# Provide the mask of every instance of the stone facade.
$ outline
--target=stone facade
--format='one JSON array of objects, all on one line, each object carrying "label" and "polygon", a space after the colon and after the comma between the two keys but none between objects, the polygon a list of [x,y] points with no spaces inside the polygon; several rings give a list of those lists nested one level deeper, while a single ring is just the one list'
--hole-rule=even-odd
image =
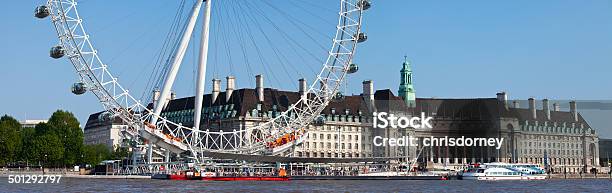
[{"label": "stone facade", "polygon": [[[308,125],[307,139],[301,144],[295,147],[287,156],[314,158],[363,158],[382,157],[405,162],[418,162],[429,167],[461,169],[470,163],[501,162],[535,163],[546,167],[553,171],[564,171],[575,173],[599,166],[598,137],[595,131],[577,111],[575,102],[570,103],[570,112],[560,112],[559,103],[550,108],[547,99],[541,101],[542,109],[536,109],[536,99],[528,99],[529,108],[520,108],[517,100],[511,104],[506,93],[497,93],[495,98],[449,99],[427,98],[414,98],[414,88],[412,84],[412,74],[409,64],[405,62],[401,72],[402,80],[399,97],[389,90],[379,90],[375,92],[373,82],[369,80],[363,82],[363,90],[361,94],[333,99],[320,115],[326,119],[324,123]],[[306,81],[300,78],[300,90],[296,92],[265,88],[261,85],[254,89],[235,89],[233,83],[229,84],[225,92],[220,92],[220,80],[214,80],[213,93],[205,95],[200,128],[205,128],[213,131],[226,130],[240,130],[260,124],[278,115],[298,100],[304,93]],[[503,145],[499,150],[493,147],[447,147],[443,146],[425,147],[421,145],[415,147],[405,146],[385,147],[373,146],[373,140],[376,135],[386,138],[398,138],[404,136],[411,136],[421,139],[433,137],[492,137],[505,139]],[[434,118],[433,128],[372,129],[372,112],[387,112],[406,117],[417,116],[423,113]],[[193,123],[193,109],[194,97],[186,97],[168,101],[162,115],[172,121],[190,127]],[[85,130],[87,143],[100,143],[117,144],[113,134],[115,126],[107,126],[92,124],[88,123]],[[233,82],[234,77],[228,77],[227,82]],[[262,76],[258,76],[258,80],[262,82]]]},{"label": "stone facade", "polygon": [[95,113],[89,116],[88,120],[84,129],[84,143],[89,145],[96,144],[103,144],[107,146],[110,151],[122,145],[123,137],[122,139],[121,131],[127,128],[127,125],[124,125],[120,119],[111,120],[103,121],[98,118],[102,112],[98,112],[100,113]]}]

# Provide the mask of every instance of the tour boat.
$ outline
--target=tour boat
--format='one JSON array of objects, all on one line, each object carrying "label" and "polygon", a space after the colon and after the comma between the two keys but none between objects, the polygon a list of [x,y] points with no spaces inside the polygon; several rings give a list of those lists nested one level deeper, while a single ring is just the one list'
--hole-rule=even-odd
[{"label": "tour boat", "polygon": [[286,176],[282,177],[278,176],[241,176],[237,177],[223,176],[215,176],[213,177],[203,177],[202,180],[213,181],[288,181],[291,179],[290,178]]},{"label": "tour boat", "polygon": [[173,174],[167,175],[167,179],[174,180],[200,180],[203,178],[201,177],[199,172],[190,171],[186,171],[184,172],[180,172],[176,174]]},{"label": "tour boat", "polygon": [[461,174],[461,179],[472,180],[541,180],[546,179],[546,175],[543,169],[534,164],[506,163],[497,163],[486,163],[469,169]]},{"label": "tour boat", "polygon": [[192,170],[181,171],[174,174],[156,174],[151,177],[153,179],[178,180],[196,180],[219,181],[289,181],[291,177],[288,177],[285,169],[281,168],[276,176],[246,176],[232,175],[222,176],[218,175],[214,172],[199,172]]},{"label": "tour boat", "polygon": [[474,168],[467,170],[469,171],[461,173],[461,178],[465,180],[519,180],[526,179],[521,172],[511,170],[506,168],[496,167],[490,168]]},{"label": "tour boat", "polygon": [[529,179],[546,179],[547,175],[545,169],[541,167],[536,164],[522,163],[511,163],[493,162],[495,163],[490,163],[482,164],[489,168],[496,167],[506,168],[514,171],[518,171],[520,172]]}]

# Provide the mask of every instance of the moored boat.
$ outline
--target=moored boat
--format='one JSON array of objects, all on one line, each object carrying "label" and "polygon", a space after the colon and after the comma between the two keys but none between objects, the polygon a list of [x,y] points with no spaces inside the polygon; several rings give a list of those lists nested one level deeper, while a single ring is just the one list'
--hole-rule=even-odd
[{"label": "moored boat", "polygon": [[470,168],[460,174],[461,179],[470,180],[539,180],[546,179],[546,175],[543,169],[539,168],[537,165],[529,164],[502,163],[486,163],[481,165],[475,165],[475,167]]},{"label": "moored boat", "polygon": [[462,179],[467,180],[519,180],[523,179],[523,175],[520,172],[511,170],[506,168],[472,168],[474,169],[469,169],[468,171],[461,174]]},{"label": "moored boat", "polygon": [[219,176],[215,176],[213,177],[203,177],[202,180],[213,181],[289,181],[291,177],[284,176],[286,177],[274,176],[260,176],[262,177],[254,176],[243,176],[233,177]]}]

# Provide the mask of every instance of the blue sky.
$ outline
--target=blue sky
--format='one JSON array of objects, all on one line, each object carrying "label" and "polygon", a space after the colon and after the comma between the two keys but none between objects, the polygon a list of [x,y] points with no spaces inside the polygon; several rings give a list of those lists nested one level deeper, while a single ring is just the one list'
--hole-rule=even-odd
[{"label": "blue sky", "polygon": [[[470,97],[495,97],[495,93],[502,90],[507,91],[511,99],[539,98],[591,100],[612,100],[611,78],[612,66],[612,1],[606,0],[524,0],[502,1],[478,0],[377,0],[365,16],[364,30],[368,35],[368,41],[359,45],[355,60],[360,66],[360,72],[349,77],[348,94],[361,92],[361,80],[374,79],[376,89],[389,88],[396,92],[399,80],[399,70],[405,54],[413,64],[417,97],[459,98]],[[44,1],[13,1],[5,3],[6,9],[0,13],[2,26],[1,39],[4,46],[0,47],[2,94],[0,98],[0,113],[13,115],[20,119],[46,119],[55,109],[65,109],[73,112],[84,122],[89,113],[103,110],[93,95],[75,96],[69,92],[69,85],[77,80],[73,69],[66,59],[54,60],[48,57],[48,49],[57,43],[52,26],[48,20],[38,20],[33,17],[33,8]],[[141,94],[180,1],[110,0],[86,0],[80,3],[80,11],[94,43],[113,72],[118,75],[122,84],[137,93]],[[287,27],[286,31],[301,34],[291,38],[318,56],[323,55],[334,29],[336,2],[327,0],[311,1],[300,0],[290,1],[270,0],[271,6],[262,5],[262,10],[280,26],[292,26],[282,14],[274,14],[274,7],[281,8],[301,22],[313,27],[302,34],[298,28]],[[266,85],[286,89],[295,89],[298,77],[310,78],[318,70],[317,57],[298,58],[286,52],[291,68],[281,69],[282,65],[252,65],[250,71],[239,56],[235,56],[231,66],[223,54],[230,53],[223,49],[217,49],[216,58],[210,68],[208,77],[223,77],[230,74],[238,76],[238,87],[254,87],[252,74],[263,73],[266,77]],[[193,95],[194,49],[190,48],[187,55],[175,89],[180,97]],[[221,9],[212,14],[219,27],[211,29],[211,39],[218,33],[230,33],[232,29],[244,30],[245,28],[227,27],[232,24],[229,11],[219,15]],[[275,40],[279,49],[287,50],[297,46],[279,38]],[[258,63],[253,47],[247,46],[251,63]],[[238,47],[229,45],[232,55],[239,55]],[[262,46],[263,55],[271,56],[270,48]],[[252,11],[244,15],[245,21],[251,21],[246,17],[258,15]],[[214,45],[223,45],[221,40],[211,40]],[[279,37],[274,30],[269,30],[272,38]],[[219,5],[217,7],[232,7],[232,4]],[[278,57],[268,57],[270,63]],[[252,22],[251,30],[257,30]],[[272,28],[264,25],[265,31]],[[261,36],[255,41],[263,41]]]}]

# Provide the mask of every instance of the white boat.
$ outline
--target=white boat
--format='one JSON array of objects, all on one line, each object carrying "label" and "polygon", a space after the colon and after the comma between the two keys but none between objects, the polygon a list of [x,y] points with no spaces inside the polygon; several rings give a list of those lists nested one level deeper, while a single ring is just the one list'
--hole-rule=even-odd
[{"label": "white boat", "polygon": [[461,174],[462,179],[471,180],[539,180],[546,179],[546,175],[543,169],[536,165],[530,164],[501,163],[487,163],[478,166],[478,167],[471,168]]},{"label": "white boat", "polygon": [[497,167],[506,168],[514,171],[518,171],[522,173],[523,175],[528,177],[530,179],[546,179],[547,175],[545,169],[536,164],[520,163],[509,163],[496,162],[492,163],[487,163],[483,165],[488,168]]},{"label": "white boat", "polygon": [[466,172],[463,172],[461,175],[462,179],[467,180],[520,180],[525,179],[522,177],[524,177],[521,172],[515,171],[505,168],[500,168],[495,167],[491,168],[474,168],[470,169]]},{"label": "white boat", "polygon": [[447,173],[435,172],[408,172],[404,171],[400,172],[394,171],[389,171],[387,172],[374,172],[370,173],[358,174],[358,176],[449,176],[448,171]]}]

